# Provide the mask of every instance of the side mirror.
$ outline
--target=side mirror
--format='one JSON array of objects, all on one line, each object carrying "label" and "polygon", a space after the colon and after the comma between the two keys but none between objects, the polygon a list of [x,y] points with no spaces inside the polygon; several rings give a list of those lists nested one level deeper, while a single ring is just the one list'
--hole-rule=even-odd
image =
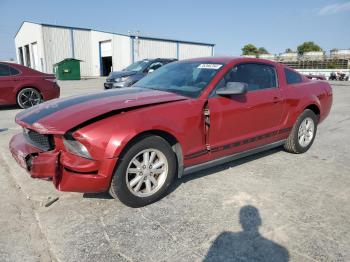
[{"label": "side mirror", "polygon": [[238,95],[245,94],[247,91],[248,84],[240,82],[228,82],[225,87],[219,88],[216,92],[217,95],[226,96],[234,95]]},{"label": "side mirror", "polygon": [[151,73],[154,72],[154,69],[150,68],[147,72],[147,73]]}]

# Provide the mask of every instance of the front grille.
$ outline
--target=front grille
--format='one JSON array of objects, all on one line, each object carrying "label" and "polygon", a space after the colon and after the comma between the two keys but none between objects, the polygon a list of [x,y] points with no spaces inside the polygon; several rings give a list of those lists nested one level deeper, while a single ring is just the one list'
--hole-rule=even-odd
[{"label": "front grille", "polygon": [[32,130],[26,129],[24,129],[24,133],[28,141],[34,146],[45,151],[48,151],[54,149],[54,146],[53,139],[52,135],[48,135],[40,134]]}]

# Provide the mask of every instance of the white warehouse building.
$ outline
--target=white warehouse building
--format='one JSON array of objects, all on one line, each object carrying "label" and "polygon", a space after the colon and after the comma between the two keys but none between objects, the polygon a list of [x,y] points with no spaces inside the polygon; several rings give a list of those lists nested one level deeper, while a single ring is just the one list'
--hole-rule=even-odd
[{"label": "white warehouse building", "polygon": [[111,70],[117,71],[122,69],[134,62],[142,59],[163,58],[176,58],[180,60],[190,58],[212,56],[214,55],[214,44],[149,37],[147,36],[127,35],[123,34],[99,31],[90,29],[37,23],[24,21],[20,27],[15,37],[15,42],[17,58],[18,63],[22,64],[37,70],[48,73],[53,73],[53,65],[67,58],[73,58],[81,60],[81,76],[99,76],[108,75]]}]

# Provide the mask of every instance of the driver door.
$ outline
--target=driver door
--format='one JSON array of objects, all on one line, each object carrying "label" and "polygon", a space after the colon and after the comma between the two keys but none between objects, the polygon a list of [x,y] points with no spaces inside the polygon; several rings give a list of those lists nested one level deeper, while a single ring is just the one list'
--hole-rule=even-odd
[{"label": "driver door", "polygon": [[[280,125],[284,102],[282,98],[281,92],[278,86],[276,70],[273,65],[256,63],[243,63],[233,67],[222,79],[213,91],[208,100],[208,107],[210,114],[209,142],[212,159],[247,150],[272,142],[278,138],[272,135],[279,127]],[[215,90],[226,85],[227,82],[242,82],[248,85],[246,94],[223,96],[216,95]]]}]

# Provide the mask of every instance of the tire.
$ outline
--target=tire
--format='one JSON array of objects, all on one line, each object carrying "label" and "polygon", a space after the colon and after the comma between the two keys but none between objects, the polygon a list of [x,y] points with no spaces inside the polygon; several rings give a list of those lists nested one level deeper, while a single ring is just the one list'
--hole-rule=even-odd
[{"label": "tire", "polygon": [[[176,156],[168,142],[159,136],[147,136],[131,145],[121,157],[111,182],[109,192],[112,197],[117,198],[123,203],[130,207],[141,207],[157,201],[165,196],[169,187],[176,176],[177,164]],[[165,164],[161,165],[162,161]]]},{"label": "tire", "polygon": [[[291,153],[299,154],[307,151],[312,145],[314,141],[317,131],[317,126],[318,118],[312,110],[306,109],[297,119],[290,133],[284,146],[285,150]],[[312,137],[310,137],[311,131],[313,125]],[[308,124],[310,128],[305,128]]]},{"label": "tire", "polygon": [[30,88],[28,87],[29,88],[24,88],[18,92],[17,97],[17,102],[18,106],[24,109],[27,108],[29,108],[36,105],[41,103],[42,101],[42,97],[39,91],[34,88]]}]

